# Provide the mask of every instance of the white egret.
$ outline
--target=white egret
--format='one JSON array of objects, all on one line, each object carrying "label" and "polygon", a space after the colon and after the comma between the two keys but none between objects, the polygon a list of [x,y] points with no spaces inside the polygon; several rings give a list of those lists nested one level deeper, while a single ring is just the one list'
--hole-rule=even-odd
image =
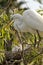
[{"label": "white egret", "polygon": [[15,14],[10,17],[13,18],[14,22],[14,26],[17,31],[21,30],[19,31],[23,32],[26,32],[35,33],[35,30],[38,30],[41,36],[43,36],[43,20],[42,16],[35,11],[35,10],[30,9],[25,11],[24,11],[22,15],[18,14]]},{"label": "white egret", "polygon": [[[43,37],[43,19],[42,16],[39,14],[35,10],[30,9],[23,12],[23,14],[21,15],[20,14],[15,14],[10,17],[13,19],[14,22],[14,27],[18,32],[30,32],[30,33],[33,33],[36,34],[36,29],[39,32],[38,34],[39,35],[39,43],[41,41],[41,37]],[[40,37],[40,36],[42,36]],[[40,35],[39,34],[40,34]]]}]

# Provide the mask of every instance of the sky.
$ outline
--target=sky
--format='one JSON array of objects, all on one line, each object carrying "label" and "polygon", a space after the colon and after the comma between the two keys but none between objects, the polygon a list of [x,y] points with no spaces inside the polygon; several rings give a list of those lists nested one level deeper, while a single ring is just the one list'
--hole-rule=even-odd
[{"label": "sky", "polygon": [[[20,1],[25,1],[27,3],[21,6],[22,8],[27,7],[31,8],[32,9],[36,10],[40,9],[40,6],[43,10],[43,4],[41,4],[35,0],[36,1],[32,0],[17,0]],[[42,0],[42,1],[43,1],[43,0]]]}]

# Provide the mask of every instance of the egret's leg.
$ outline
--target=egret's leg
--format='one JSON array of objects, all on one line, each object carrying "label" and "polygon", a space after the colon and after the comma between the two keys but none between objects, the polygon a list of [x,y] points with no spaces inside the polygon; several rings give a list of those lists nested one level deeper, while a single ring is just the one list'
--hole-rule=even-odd
[{"label": "egret's leg", "polygon": [[36,31],[38,35],[39,39],[37,42],[37,47],[39,47],[39,44],[42,38],[41,37],[37,29]]},{"label": "egret's leg", "polygon": [[37,39],[36,41],[36,35],[34,34],[35,39],[34,40],[34,49],[36,47],[36,43]]}]

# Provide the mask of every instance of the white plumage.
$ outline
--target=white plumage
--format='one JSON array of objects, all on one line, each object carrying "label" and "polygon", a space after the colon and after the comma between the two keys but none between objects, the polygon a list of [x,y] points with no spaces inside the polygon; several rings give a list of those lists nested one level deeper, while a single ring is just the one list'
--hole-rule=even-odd
[{"label": "white plumage", "polygon": [[38,30],[41,35],[43,35],[43,20],[42,16],[35,11],[31,9],[24,11],[22,15],[18,14],[16,14],[12,15],[12,17],[14,21],[14,26],[17,31],[26,32],[36,33],[35,32],[35,30]]},{"label": "white plumage", "polygon": [[33,31],[33,30],[29,28],[25,22],[25,20],[22,15],[18,14],[14,14],[11,18],[13,18],[14,22],[14,28],[19,32],[30,32],[30,30]]},{"label": "white plumage", "polygon": [[35,11],[35,10],[30,9],[28,10],[23,12],[23,18],[25,19],[25,23],[30,27],[37,30],[42,31],[43,31],[43,20],[42,16]]}]

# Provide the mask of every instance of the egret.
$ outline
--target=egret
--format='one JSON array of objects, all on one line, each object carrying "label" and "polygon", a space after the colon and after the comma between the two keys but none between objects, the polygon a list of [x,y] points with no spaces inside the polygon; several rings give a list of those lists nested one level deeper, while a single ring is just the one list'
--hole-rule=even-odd
[{"label": "egret", "polygon": [[[21,32],[19,31],[23,32],[27,32],[34,33],[35,34],[37,30],[39,37],[42,36],[43,38],[43,17],[38,13],[34,10],[33,9],[29,9],[29,10],[24,11],[22,15],[18,14],[16,14],[12,15],[12,17],[14,21],[14,27],[17,31]],[[39,34],[40,34],[40,35],[39,36]]]},{"label": "egret", "polygon": [[30,9],[25,11],[24,11],[22,15],[19,14],[15,14],[10,17],[13,18],[14,22],[14,26],[17,31],[21,30],[19,31],[23,32],[31,32],[32,33],[33,32],[34,34],[35,30],[38,30],[41,35],[43,36],[43,20],[42,16],[35,11],[35,10]]}]

